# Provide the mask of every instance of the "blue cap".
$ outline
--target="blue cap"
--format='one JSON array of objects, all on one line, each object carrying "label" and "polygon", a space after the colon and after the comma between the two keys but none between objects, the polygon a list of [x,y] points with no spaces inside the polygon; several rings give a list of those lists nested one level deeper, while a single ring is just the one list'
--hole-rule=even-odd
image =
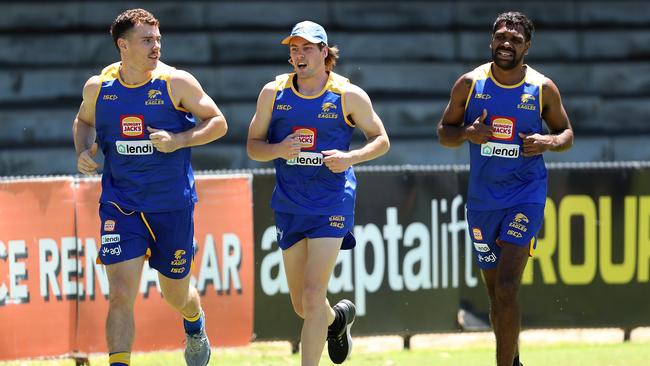
[{"label": "blue cap", "polygon": [[320,25],[311,21],[302,21],[294,26],[290,35],[282,40],[282,44],[288,45],[293,37],[300,37],[308,41],[308,42],[317,44],[321,43],[328,44],[327,35],[323,27]]}]

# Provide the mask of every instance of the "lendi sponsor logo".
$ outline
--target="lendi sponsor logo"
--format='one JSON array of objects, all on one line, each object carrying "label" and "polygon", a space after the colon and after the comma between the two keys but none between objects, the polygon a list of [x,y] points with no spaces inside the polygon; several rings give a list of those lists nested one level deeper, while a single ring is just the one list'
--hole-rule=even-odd
[{"label": "lendi sponsor logo", "polygon": [[117,152],[121,155],[148,155],[153,154],[154,150],[153,146],[150,140],[130,141],[121,141],[117,140],[116,143],[116,148]]},{"label": "lendi sponsor logo", "polygon": [[121,136],[125,138],[136,138],[144,136],[144,116],[140,115],[121,115],[120,118]]},{"label": "lendi sponsor logo", "polygon": [[514,158],[519,158],[519,145],[513,144],[506,144],[490,142],[481,145],[481,155],[484,156],[489,157]]},{"label": "lendi sponsor logo", "polygon": [[297,139],[300,144],[301,149],[306,150],[311,150],[315,149],[316,144],[317,130],[313,128],[303,127],[294,127],[293,130],[294,133],[298,133]]},{"label": "lendi sponsor logo", "polygon": [[323,155],[320,153],[304,152],[300,152],[298,156],[293,159],[287,160],[287,165],[294,165],[315,166],[321,166],[323,163]]},{"label": "lendi sponsor logo", "polygon": [[482,253],[488,252],[490,251],[490,247],[486,244],[484,243],[480,243],[474,242],[474,246],[477,251],[480,252],[484,252]]},{"label": "lendi sponsor logo", "polygon": [[101,244],[109,244],[116,243],[120,242],[120,234],[107,234],[101,236]]},{"label": "lendi sponsor logo", "polygon": [[506,140],[508,141],[514,139],[515,123],[515,118],[494,116],[491,123],[493,131],[492,138],[500,140]]}]

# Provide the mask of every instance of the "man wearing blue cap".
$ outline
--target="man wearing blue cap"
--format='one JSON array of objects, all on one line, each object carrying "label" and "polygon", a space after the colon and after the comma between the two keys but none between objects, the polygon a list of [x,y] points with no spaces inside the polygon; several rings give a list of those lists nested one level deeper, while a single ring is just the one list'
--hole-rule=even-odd
[{"label": "man wearing blue cap", "polygon": [[[373,109],[370,99],[363,90],[332,71],[338,58],[338,48],[328,46],[327,35],[323,27],[310,21],[304,21],[295,25],[290,35],[283,40],[282,44],[288,45],[293,73],[280,75],[263,87],[258,99],[256,112],[249,128],[247,150],[250,158],[259,161],[273,161],[276,169],[276,185],[270,205],[274,209],[278,244],[283,251],[283,260],[294,311],[304,320],[301,334],[302,352],[302,366],[318,366],[326,339],[330,358],[336,364],[342,363],[349,355],[352,347],[350,329],[355,317],[355,306],[350,300],[342,300],[331,308],[327,299],[327,287],[340,249],[353,249],[355,242],[353,235],[356,180],[352,165],[377,158],[389,150],[389,140],[381,121]],[[359,127],[368,140],[364,146],[350,151],[350,141],[355,127]]]}]

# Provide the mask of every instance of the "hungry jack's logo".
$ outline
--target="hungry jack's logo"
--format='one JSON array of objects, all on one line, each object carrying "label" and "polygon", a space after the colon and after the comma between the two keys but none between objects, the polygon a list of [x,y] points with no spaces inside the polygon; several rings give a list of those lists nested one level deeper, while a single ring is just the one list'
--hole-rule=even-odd
[{"label": "hungry jack's logo", "polygon": [[493,129],[492,138],[498,140],[511,141],[514,137],[516,119],[511,117],[493,116],[491,119],[491,125]]},{"label": "hungry jack's logo", "polygon": [[298,134],[297,138],[300,144],[302,150],[314,150],[316,146],[316,142],[317,130],[314,128],[296,126],[293,129],[293,133],[297,132]]},{"label": "hungry jack's logo", "polygon": [[144,136],[144,115],[121,115],[120,118],[121,136],[125,138],[139,138]]}]

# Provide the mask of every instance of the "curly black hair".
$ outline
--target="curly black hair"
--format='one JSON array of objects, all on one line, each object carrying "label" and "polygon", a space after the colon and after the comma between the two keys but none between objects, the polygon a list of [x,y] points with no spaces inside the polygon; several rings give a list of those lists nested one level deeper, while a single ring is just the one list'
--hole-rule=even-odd
[{"label": "curly black hair", "polygon": [[492,34],[494,34],[500,26],[504,23],[508,26],[511,27],[521,26],[524,31],[525,40],[528,41],[531,39],[535,31],[533,23],[525,14],[518,12],[514,11],[510,11],[499,14],[494,22]]}]

